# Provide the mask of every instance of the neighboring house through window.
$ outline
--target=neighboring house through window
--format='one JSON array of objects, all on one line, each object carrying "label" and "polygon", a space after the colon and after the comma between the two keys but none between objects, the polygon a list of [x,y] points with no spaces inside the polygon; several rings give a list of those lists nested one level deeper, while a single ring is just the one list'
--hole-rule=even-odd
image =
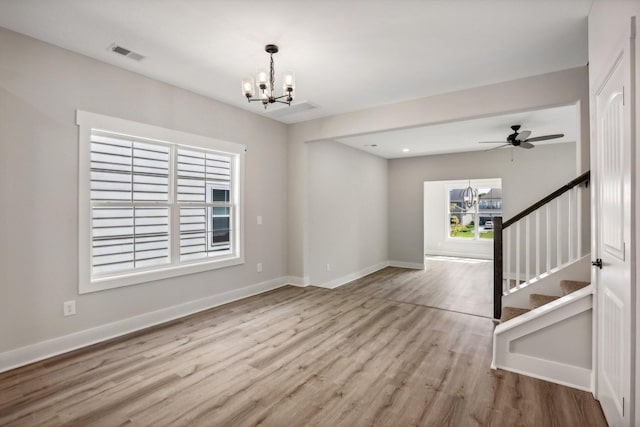
[{"label": "neighboring house through window", "polygon": [[467,207],[463,195],[466,187],[456,186],[449,189],[448,196],[449,215],[448,234],[450,238],[475,239],[493,239],[493,217],[502,215],[502,193],[501,188],[486,186],[475,186],[473,181],[471,181],[471,186],[477,189],[478,193],[477,203],[471,207]]}]

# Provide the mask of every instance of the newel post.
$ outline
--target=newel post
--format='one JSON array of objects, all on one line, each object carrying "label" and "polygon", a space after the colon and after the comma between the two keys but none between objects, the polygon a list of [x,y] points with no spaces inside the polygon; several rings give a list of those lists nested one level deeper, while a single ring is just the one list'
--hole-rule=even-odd
[{"label": "newel post", "polygon": [[494,236],[493,240],[494,244],[493,258],[494,274],[494,313],[493,315],[494,319],[500,319],[502,307],[503,283],[503,237],[502,216],[492,217],[494,229]]}]

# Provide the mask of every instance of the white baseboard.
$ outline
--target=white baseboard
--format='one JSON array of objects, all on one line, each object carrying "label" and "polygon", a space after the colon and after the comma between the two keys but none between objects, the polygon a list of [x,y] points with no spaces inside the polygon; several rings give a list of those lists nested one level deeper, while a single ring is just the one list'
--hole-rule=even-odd
[{"label": "white baseboard", "polygon": [[[564,365],[558,363],[552,365],[555,373],[558,373],[559,375],[544,375],[536,372],[532,372],[528,369],[521,369],[510,367],[496,366],[492,365],[492,369],[500,369],[535,378],[584,391],[593,393],[593,389],[591,387],[591,381],[592,371],[589,369],[577,367],[576,366]],[[545,362],[545,370],[549,370],[549,364]],[[558,377],[560,374],[563,378],[568,378],[568,380],[560,379]]]},{"label": "white baseboard", "polygon": [[346,275],[330,281],[330,282],[325,283],[317,286],[330,289],[334,289],[345,284],[358,279],[365,276],[382,269],[388,266],[390,264],[386,261],[378,263],[360,270]]},{"label": "white baseboard", "polygon": [[388,261],[388,266],[403,268],[413,269],[424,270],[425,266],[424,262],[422,263],[405,262],[401,261],[396,261],[390,260],[392,261]]},{"label": "white baseboard", "polygon": [[305,287],[309,286],[310,282],[309,277],[290,276],[286,276],[288,277],[285,277],[287,285],[288,284],[294,286],[301,287]]},{"label": "white baseboard", "polygon": [[287,276],[274,279],[177,305],[165,308],[63,336],[40,342],[5,352],[0,354],[0,373],[51,357],[153,326],[231,302],[282,287],[290,282]]},{"label": "white baseboard", "polygon": [[430,249],[424,253],[428,256],[446,256],[460,258],[468,258],[489,260],[493,260],[493,246],[491,246],[491,251],[490,255],[485,252],[477,252],[469,251],[471,252],[460,251],[456,251],[438,250]]},{"label": "white baseboard", "polygon": [[[303,287],[310,286],[309,277],[284,276],[278,278],[210,296],[178,305],[165,308],[92,328],[0,353],[0,373],[9,370],[117,337],[205,310],[234,301],[288,285]],[[424,264],[395,261],[385,261],[333,280],[321,286],[326,288],[333,289],[386,267],[391,266],[414,269],[424,269]]]}]

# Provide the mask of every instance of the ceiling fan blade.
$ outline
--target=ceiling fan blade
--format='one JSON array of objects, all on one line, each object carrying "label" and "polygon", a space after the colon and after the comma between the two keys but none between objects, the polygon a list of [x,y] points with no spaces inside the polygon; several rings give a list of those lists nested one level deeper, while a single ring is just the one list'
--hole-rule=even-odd
[{"label": "ceiling fan blade", "polygon": [[519,147],[527,149],[530,149],[535,147],[534,145],[528,142],[524,141],[520,142],[520,143]]},{"label": "ceiling fan blade", "polygon": [[504,141],[481,141],[477,143],[492,143],[503,144],[506,142]]},{"label": "ceiling fan blade", "polygon": [[524,140],[527,142],[543,141],[546,140],[561,138],[564,137],[564,134],[551,134],[553,135],[548,135],[535,137]]},{"label": "ceiling fan blade", "polygon": [[530,136],[531,132],[532,131],[525,130],[521,132],[520,132],[517,137],[516,139],[520,141],[525,141]]},{"label": "ceiling fan blade", "polygon": [[508,143],[506,144],[504,144],[500,146],[494,147],[483,151],[487,152],[485,151],[490,151],[498,149],[512,145]]}]

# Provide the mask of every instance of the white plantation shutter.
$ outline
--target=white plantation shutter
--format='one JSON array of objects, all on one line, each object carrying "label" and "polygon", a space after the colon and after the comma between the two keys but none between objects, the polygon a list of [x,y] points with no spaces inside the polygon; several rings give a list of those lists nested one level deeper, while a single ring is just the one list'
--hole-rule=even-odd
[{"label": "white plantation shutter", "polygon": [[135,141],[93,133],[91,139],[91,223],[92,245],[92,274],[101,275],[162,265],[170,262],[169,233],[169,184],[170,148],[164,145]]},{"label": "white plantation shutter", "polygon": [[231,156],[208,152],[203,152],[179,148],[177,149],[177,167],[178,181],[177,198],[178,202],[207,202],[207,185],[223,190],[230,190],[231,162]]},{"label": "white plantation shutter", "polygon": [[189,149],[177,148],[177,201],[180,206],[179,213],[180,245],[180,260],[185,261],[221,255],[233,251],[232,224],[233,207],[230,202],[231,186],[231,174],[232,156],[223,154]]},{"label": "white plantation shutter", "polygon": [[91,143],[91,201],[160,201],[169,202],[169,147],[92,134]]}]

